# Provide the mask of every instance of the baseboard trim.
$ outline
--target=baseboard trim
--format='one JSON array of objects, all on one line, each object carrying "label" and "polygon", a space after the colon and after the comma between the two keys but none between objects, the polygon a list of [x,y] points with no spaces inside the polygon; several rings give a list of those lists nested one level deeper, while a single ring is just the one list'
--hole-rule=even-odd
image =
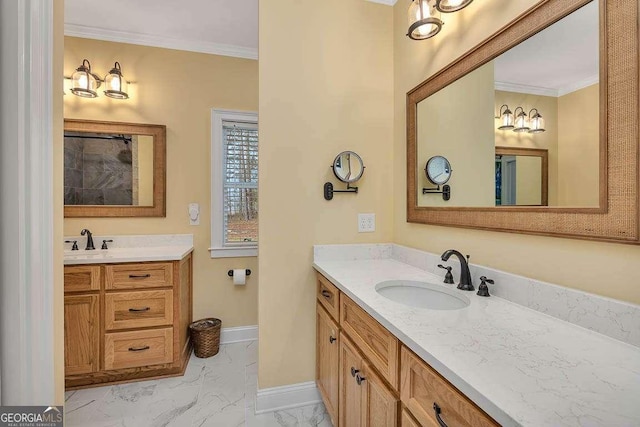
[{"label": "baseboard trim", "polygon": [[248,326],[228,328],[222,328],[220,340],[220,344],[226,344],[240,342],[258,340],[258,326],[256,325],[254,326]]},{"label": "baseboard trim", "polygon": [[257,390],[255,409],[255,413],[258,414],[294,408],[316,404],[322,402],[320,394],[315,381],[301,383]]}]

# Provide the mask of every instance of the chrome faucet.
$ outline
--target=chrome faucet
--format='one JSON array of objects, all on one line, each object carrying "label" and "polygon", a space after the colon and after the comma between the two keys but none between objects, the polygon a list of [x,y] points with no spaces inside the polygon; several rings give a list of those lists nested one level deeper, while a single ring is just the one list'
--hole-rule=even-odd
[{"label": "chrome faucet", "polygon": [[447,261],[451,255],[456,255],[460,261],[461,269],[460,281],[457,287],[459,289],[469,291],[473,291],[474,289],[472,282],[471,276],[468,263],[468,256],[466,257],[459,252],[453,249],[449,249],[443,253],[441,257],[442,261]]},{"label": "chrome faucet", "polygon": [[85,250],[95,250],[94,242],[93,241],[92,234],[89,229],[84,229],[80,232],[82,236],[87,235],[87,241]]}]

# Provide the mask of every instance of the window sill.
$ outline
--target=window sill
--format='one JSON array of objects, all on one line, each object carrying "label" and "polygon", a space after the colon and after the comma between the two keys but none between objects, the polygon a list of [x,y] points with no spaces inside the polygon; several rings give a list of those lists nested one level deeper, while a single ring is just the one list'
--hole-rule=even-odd
[{"label": "window sill", "polygon": [[217,247],[215,248],[209,248],[211,258],[223,258],[246,257],[258,257],[258,247],[229,247],[223,248]]}]

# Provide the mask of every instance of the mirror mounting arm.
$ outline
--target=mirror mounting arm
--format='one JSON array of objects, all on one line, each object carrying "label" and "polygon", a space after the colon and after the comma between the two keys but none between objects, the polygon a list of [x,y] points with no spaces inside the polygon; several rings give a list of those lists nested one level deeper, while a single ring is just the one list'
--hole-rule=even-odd
[{"label": "mirror mounting arm", "polygon": [[353,187],[348,184],[350,183],[347,183],[347,189],[345,190],[334,190],[333,185],[331,182],[326,182],[324,185],[324,196],[325,200],[332,200],[334,192],[335,193],[353,193],[357,194],[358,192],[358,187]]},{"label": "mirror mounting arm", "polygon": [[435,189],[433,189],[423,188],[422,192],[423,196],[425,194],[442,194],[443,200],[447,201],[450,200],[451,192],[450,186],[448,185],[443,185],[442,190],[441,192],[439,186]]}]

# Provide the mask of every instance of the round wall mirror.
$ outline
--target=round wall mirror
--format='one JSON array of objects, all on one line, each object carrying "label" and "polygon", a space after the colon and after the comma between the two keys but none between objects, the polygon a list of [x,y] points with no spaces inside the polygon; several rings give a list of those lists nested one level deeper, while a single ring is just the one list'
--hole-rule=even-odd
[{"label": "round wall mirror", "polygon": [[352,151],[344,151],[337,155],[333,163],[333,171],[336,177],[341,181],[347,183],[352,183],[358,181],[361,177],[364,171],[363,161],[359,155]]},{"label": "round wall mirror", "polygon": [[429,159],[426,165],[425,170],[426,175],[430,182],[437,185],[442,185],[446,183],[450,179],[451,175],[451,166],[449,162],[445,157],[441,156],[434,156]]}]

